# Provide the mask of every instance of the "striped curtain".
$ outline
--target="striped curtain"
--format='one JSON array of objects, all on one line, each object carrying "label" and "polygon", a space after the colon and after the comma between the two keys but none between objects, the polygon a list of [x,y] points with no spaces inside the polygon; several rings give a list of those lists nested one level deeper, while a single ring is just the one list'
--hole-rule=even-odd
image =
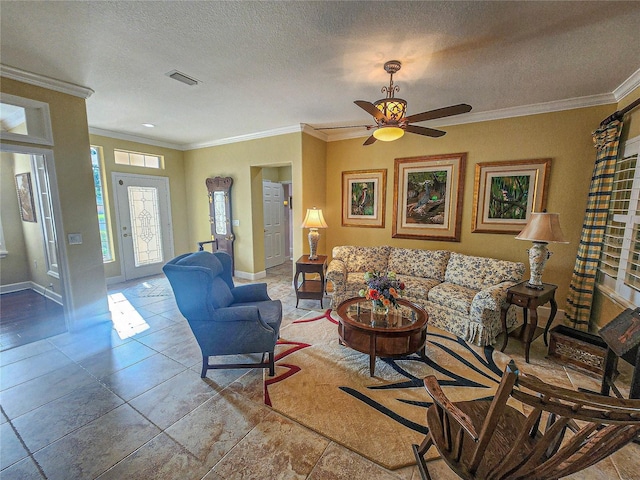
[{"label": "striped curtain", "polygon": [[588,201],[576,260],[567,298],[567,307],[565,313],[569,326],[581,330],[588,330],[597,270],[599,263],[613,185],[619,142],[623,123],[617,119],[607,124],[598,128],[593,134],[594,145],[597,150],[595,165],[588,196]]}]

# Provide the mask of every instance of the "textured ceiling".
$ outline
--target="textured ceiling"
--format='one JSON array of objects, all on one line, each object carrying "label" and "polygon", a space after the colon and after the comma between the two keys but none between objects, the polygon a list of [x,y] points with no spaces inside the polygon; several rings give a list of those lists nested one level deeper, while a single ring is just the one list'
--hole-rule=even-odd
[{"label": "textured ceiling", "polygon": [[[398,59],[404,64],[394,78],[411,114],[462,102],[471,104],[475,113],[611,93],[640,68],[640,2],[459,2],[271,2],[129,2],[87,1],[59,2],[1,1],[0,51],[2,64],[94,89],[95,93],[87,100],[89,127],[140,136],[177,145],[194,145],[303,124],[315,126],[371,123],[371,117],[352,103],[354,99],[374,101],[384,96],[379,89],[389,81],[381,65],[387,60]],[[166,73],[176,69],[202,81],[191,88],[167,77]],[[153,130],[141,126],[144,121],[157,125]]]}]

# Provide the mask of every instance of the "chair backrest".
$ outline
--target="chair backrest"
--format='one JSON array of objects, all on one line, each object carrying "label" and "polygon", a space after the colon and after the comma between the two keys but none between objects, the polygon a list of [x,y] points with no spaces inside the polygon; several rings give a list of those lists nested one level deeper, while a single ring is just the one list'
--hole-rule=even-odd
[{"label": "chair backrest", "polygon": [[212,253],[203,251],[182,255],[168,262],[162,269],[172,285],[178,307],[184,317],[190,322],[210,319],[215,309],[228,306],[233,302],[233,296],[231,292],[233,281],[223,262],[229,266],[230,264],[224,256],[229,254],[221,252]]},{"label": "chair backrest", "polygon": [[634,439],[640,434],[640,400],[628,400],[580,392],[547,384],[535,377],[519,372],[512,361],[507,367],[478,437],[468,467],[473,473],[491,447],[492,439],[496,432],[500,417],[504,413],[509,397],[522,402],[526,418],[516,440],[509,449],[493,467],[488,478],[528,479],[555,479],[572,474],[597,463]]}]

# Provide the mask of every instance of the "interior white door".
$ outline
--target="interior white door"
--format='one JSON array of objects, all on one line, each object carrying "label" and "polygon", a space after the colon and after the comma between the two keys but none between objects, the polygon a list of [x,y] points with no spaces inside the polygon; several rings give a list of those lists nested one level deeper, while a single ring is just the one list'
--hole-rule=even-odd
[{"label": "interior white door", "polygon": [[173,257],[172,226],[170,212],[170,199],[168,178],[164,177],[114,173],[113,180],[118,221],[120,257],[124,279],[128,280],[161,273],[162,266]]},{"label": "interior white door", "polygon": [[268,181],[263,181],[263,204],[264,226],[265,264],[265,268],[270,268],[284,263],[285,259],[285,230],[283,214],[283,188],[281,184]]}]

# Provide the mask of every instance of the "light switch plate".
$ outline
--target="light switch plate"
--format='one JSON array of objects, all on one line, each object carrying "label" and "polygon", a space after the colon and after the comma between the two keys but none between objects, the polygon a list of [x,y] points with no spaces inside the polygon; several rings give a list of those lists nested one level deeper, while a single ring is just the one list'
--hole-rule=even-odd
[{"label": "light switch plate", "polygon": [[239,220],[233,220],[232,223],[233,226],[239,226],[240,224]]},{"label": "light switch plate", "polygon": [[82,234],[78,233],[72,233],[68,234],[68,241],[69,245],[78,245],[83,243]]}]

